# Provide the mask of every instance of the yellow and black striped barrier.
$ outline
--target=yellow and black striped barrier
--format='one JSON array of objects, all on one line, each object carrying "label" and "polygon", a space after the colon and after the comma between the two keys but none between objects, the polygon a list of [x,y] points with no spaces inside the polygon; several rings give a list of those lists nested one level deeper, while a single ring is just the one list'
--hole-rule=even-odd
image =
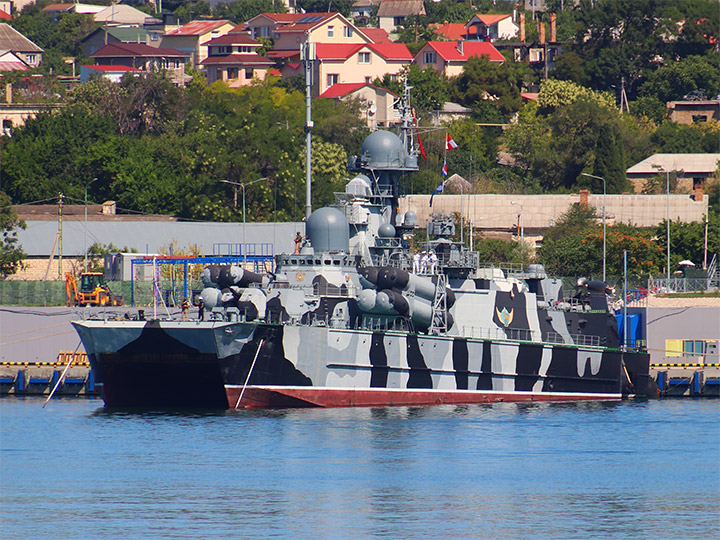
[{"label": "yellow and black striped barrier", "polygon": [[664,367],[674,368],[695,367],[701,368],[705,367],[710,368],[716,368],[720,367],[720,363],[651,363],[650,366],[651,368]]},{"label": "yellow and black striped barrier", "polygon": [[[62,367],[66,366],[70,362],[0,362],[0,366],[7,367],[11,366],[34,367],[42,366],[53,367]],[[90,366],[89,362],[85,361],[77,362],[73,362],[73,366],[86,367]]]}]

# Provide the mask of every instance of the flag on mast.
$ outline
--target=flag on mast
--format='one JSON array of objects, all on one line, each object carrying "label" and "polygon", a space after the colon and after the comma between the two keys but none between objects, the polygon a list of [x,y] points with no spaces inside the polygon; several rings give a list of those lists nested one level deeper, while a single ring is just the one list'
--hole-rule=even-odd
[{"label": "flag on mast", "polygon": [[454,149],[458,147],[457,143],[453,140],[449,134],[448,132],[446,135],[446,145],[445,150],[450,150]]},{"label": "flag on mast", "polygon": [[444,180],[433,192],[431,195],[430,200],[430,207],[432,207],[433,202],[433,198],[435,194],[443,193],[444,187]]}]

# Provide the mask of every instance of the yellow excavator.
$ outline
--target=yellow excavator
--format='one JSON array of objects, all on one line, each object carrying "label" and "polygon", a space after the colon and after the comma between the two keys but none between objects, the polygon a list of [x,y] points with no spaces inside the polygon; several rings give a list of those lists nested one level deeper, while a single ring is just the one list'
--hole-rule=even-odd
[{"label": "yellow excavator", "polygon": [[80,275],[80,284],[79,289],[77,280],[72,273],[66,273],[66,289],[68,301],[68,306],[119,306],[123,304],[123,300],[122,296],[114,295],[109,288],[104,282],[102,273],[89,272],[85,272]]}]

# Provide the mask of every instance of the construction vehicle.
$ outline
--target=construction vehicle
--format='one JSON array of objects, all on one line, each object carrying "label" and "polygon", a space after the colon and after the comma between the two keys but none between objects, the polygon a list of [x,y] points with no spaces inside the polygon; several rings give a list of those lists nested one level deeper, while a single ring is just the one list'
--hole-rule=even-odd
[{"label": "construction vehicle", "polygon": [[66,289],[68,301],[68,305],[83,306],[119,306],[123,304],[123,300],[122,296],[114,295],[104,281],[103,274],[95,272],[85,272],[80,275],[80,287],[78,288],[77,278],[71,273],[66,273]]}]

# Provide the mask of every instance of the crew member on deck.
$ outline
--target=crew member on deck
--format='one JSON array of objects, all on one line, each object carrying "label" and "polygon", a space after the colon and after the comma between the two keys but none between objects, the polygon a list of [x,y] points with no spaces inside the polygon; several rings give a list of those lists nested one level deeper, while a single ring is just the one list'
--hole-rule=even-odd
[{"label": "crew member on deck", "polygon": [[294,241],[295,243],[295,249],[294,254],[299,254],[302,246],[303,238],[299,230],[296,234]]},{"label": "crew member on deck", "polygon": [[189,299],[186,296],[181,305],[181,320],[183,321],[187,321],[189,320],[188,313],[190,305]]},{"label": "crew member on deck", "polygon": [[203,322],[204,318],[204,301],[201,295],[200,297],[199,295],[197,304],[198,308],[198,320]]}]

